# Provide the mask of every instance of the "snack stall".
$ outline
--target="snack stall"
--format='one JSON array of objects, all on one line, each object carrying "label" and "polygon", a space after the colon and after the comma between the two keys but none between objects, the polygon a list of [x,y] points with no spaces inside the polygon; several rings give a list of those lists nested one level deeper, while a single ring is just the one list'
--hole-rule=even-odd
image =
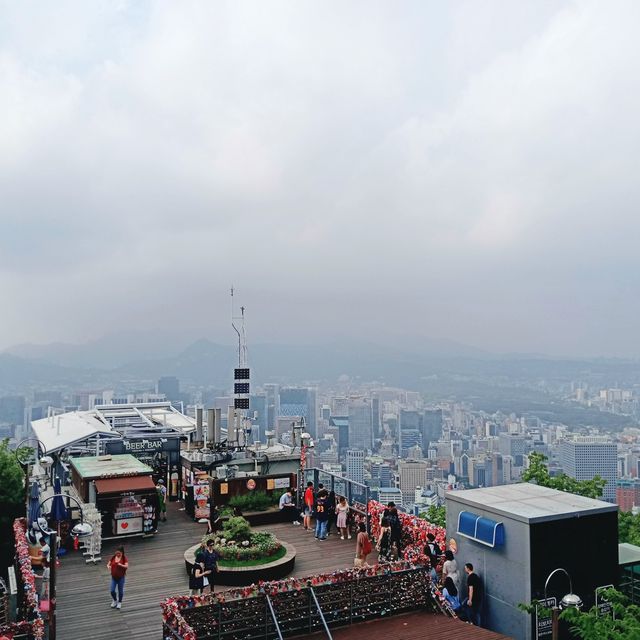
[{"label": "snack stall", "polygon": [[173,501],[178,500],[180,496],[181,475],[180,454],[181,433],[166,433],[156,437],[126,437],[120,440],[113,440],[106,442],[105,447],[106,452],[112,454],[131,454],[139,460],[152,468],[154,481],[163,479],[167,488],[167,501]]},{"label": "snack stall", "polygon": [[109,538],[134,535],[148,536],[154,534],[157,528],[158,506],[158,496],[152,476],[153,470],[133,456],[125,453],[125,455],[71,458],[72,482],[83,500],[87,502],[95,502],[97,509],[103,514],[103,538]]}]

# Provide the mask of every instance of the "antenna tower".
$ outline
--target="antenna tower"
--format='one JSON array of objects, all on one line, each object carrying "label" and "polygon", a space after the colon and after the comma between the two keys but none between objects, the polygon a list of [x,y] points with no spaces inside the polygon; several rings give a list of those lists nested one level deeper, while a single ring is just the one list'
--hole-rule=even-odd
[{"label": "antenna tower", "polygon": [[[241,440],[247,445],[251,422],[247,418],[250,401],[250,370],[248,366],[248,357],[246,341],[245,318],[245,307],[241,305],[239,317],[235,313],[234,289],[232,285],[231,290],[231,305],[232,327],[237,334],[238,342],[238,365],[234,370],[234,390],[233,425],[228,425],[228,439],[239,444]],[[249,426],[247,434],[247,421]]]}]

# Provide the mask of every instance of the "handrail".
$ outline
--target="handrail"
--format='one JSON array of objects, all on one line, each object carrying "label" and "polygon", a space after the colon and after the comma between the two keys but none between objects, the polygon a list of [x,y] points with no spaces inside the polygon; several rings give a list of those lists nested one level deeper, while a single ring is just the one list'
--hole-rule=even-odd
[{"label": "handrail", "polygon": [[333,640],[332,635],[330,631],[326,621],[322,610],[320,606],[316,595],[314,589],[310,585],[309,589],[314,601],[322,622],[329,640]]},{"label": "handrail", "polygon": [[283,640],[283,638],[277,618],[269,595],[265,593],[265,597],[275,626],[276,630],[279,640]]}]

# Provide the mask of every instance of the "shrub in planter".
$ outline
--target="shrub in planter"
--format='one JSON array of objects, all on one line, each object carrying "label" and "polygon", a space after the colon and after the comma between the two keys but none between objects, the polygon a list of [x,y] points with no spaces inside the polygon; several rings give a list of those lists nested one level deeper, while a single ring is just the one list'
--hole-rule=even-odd
[{"label": "shrub in planter", "polygon": [[228,540],[239,542],[249,540],[251,533],[251,528],[249,523],[244,517],[230,517],[223,525],[221,535]]},{"label": "shrub in planter", "polygon": [[[222,535],[214,538],[214,548],[222,560],[255,560],[267,558],[278,554],[282,548],[282,544],[277,540],[273,534],[260,532],[250,534],[249,538],[241,542],[224,538]],[[205,539],[211,539],[210,535]]]}]

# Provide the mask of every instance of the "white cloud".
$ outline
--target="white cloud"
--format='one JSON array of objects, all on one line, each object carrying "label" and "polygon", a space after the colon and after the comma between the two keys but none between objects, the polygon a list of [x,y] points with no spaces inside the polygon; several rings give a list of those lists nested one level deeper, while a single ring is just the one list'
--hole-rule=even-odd
[{"label": "white cloud", "polygon": [[[8,17],[0,34],[0,226],[0,273],[12,307],[3,320],[3,340],[81,338],[122,326],[145,326],[150,313],[165,313],[167,325],[184,320],[184,305],[219,314],[216,299],[231,281],[259,301],[255,317],[259,336],[360,334],[377,334],[397,320],[397,304],[409,304],[405,331],[437,334],[497,349],[621,352],[630,336],[612,335],[601,322],[589,320],[578,341],[566,347],[587,306],[590,318],[609,318],[603,293],[611,291],[611,279],[638,268],[634,257],[620,258],[632,249],[638,231],[636,166],[639,60],[635,30],[639,10],[634,2],[526,3],[407,3],[402,12],[384,3],[121,3],[65,3],[50,9],[10,2],[1,7]],[[104,314],[99,299],[112,291],[126,300],[127,315]],[[157,293],[163,286],[181,292],[181,309],[157,308]],[[71,294],[87,301],[76,314],[60,301]],[[620,296],[621,315],[637,313],[632,296]],[[291,304],[305,307],[304,328],[286,311]],[[561,313],[550,282],[569,292]],[[42,306],[52,311],[53,321],[34,311]]]}]

